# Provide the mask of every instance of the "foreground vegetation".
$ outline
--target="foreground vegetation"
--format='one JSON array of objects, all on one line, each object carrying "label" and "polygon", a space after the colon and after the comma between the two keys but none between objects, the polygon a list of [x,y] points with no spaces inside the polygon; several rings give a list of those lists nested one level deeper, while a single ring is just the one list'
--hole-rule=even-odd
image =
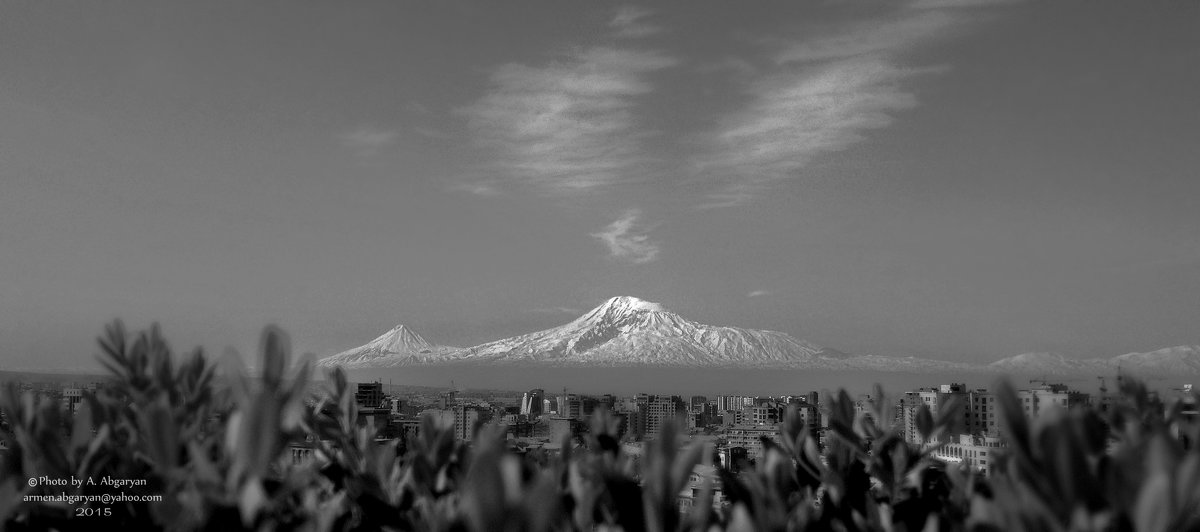
[{"label": "foreground vegetation", "polygon": [[[564,445],[561,456],[508,451],[500,434],[484,430],[470,447],[454,441],[451,431],[428,425],[402,451],[396,442],[380,443],[357,423],[354,393],[342,372],[332,373],[324,399],[309,402],[310,364],[289,371],[289,347],[285,334],[271,327],[262,333],[259,376],[217,380],[215,366],[198,351],[178,360],[155,328],[131,336],[116,322],[100,341],[103,362],[115,377],[113,385],[84,398],[85,406],[71,421],[61,417],[59,405],[9,387],[0,399],[7,450],[0,451],[0,530],[103,528],[342,530],[614,530],[662,532],[680,530],[1200,530],[1200,451],[1193,445],[1200,433],[1178,402],[1165,403],[1131,381],[1109,412],[1079,409],[1027,422],[1012,387],[1004,383],[998,391],[1009,448],[987,479],[935,461],[929,449],[905,443],[899,428],[872,420],[894,420],[889,403],[877,394],[873,415],[856,417],[852,401],[843,391],[830,400],[827,445],[822,458],[815,439],[793,413],[781,424],[780,437],[749,472],[719,472],[727,504],[716,510],[702,496],[688,512],[680,513],[677,498],[693,470],[711,450],[700,446],[678,447],[671,431],[648,447],[637,465],[621,451],[613,418],[598,415],[579,445]],[[116,492],[162,496],[161,502],[86,503],[107,513],[81,512],[78,504],[26,500],[26,495],[96,495]],[[143,486],[30,486],[30,478],[145,479]],[[918,413],[919,429],[927,435],[947,432],[954,410]],[[306,441],[317,446],[329,461],[294,464],[288,446]]]}]

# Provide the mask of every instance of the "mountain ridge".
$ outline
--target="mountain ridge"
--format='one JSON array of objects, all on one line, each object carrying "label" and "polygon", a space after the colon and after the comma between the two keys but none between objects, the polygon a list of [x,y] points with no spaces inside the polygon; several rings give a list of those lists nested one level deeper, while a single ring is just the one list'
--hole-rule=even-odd
[{"label": "mountain ridge", "polygon": [[708,325],[685,319],[658,303],[621,295],[609,299],[564,325],[462,348],[433,344],[401,324],[367,344],[321,359],[318,364],[325,367],[339,366],[356,369],[429,365],[467,364],[566,367],[664,367],[838,370],[864,370],[902,372],[964,372],[1061,375],[1080,373],[1110,373],[1119,369],[1151,374],[1178,373],[1200,374],[1200,346],[1176,346],[1143,353],[1128,353],[1105,359],[1073,359],[1057,353],[1024,353],[983,365],[908,357],[848,354],[776,331]]},{"label": "mountain ridge", "polygon": [[993,362],[986,367],[997,371],[1033,373],[1052,375],[1064,375],[1076,373],[1110,373],[1120,370],[1157,374],[1200,374],[1200,345],[1181,345],[1144,352],[1133,352],[1106,358],[1070,358],[1058,353],[1047,353],[1041,352],[1025,353]]}]

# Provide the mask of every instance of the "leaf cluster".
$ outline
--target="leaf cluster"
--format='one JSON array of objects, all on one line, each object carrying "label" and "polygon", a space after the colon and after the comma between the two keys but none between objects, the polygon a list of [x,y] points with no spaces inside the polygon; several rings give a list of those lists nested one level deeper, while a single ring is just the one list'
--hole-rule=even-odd
[{"label": "leaf cluster", "polygon": [[[936,459],[937,443],[908,443],[886,396],[878,389],[863,414],[844,390],[828,399],[824,446],[795,410],[788,410],[775,438],[763,438],[763,451],[750,469],[739,471],[717,467],[713,476],[695,475],[714,453],[710,445],[687,444],[672,424],[637,454],[621,443],[618,418],[604,411],[596,414],[583,437],[562,441],[561,452],[520,452],[507,445],[502,432],[484,426],[470,444],[455,440],[453,432],[426,419],[418,434],[404,443],[381,439],[360,420],[352,386],[342,371],[333,371],[322,394],[311,394],[311,364],[292,365],[287,335],[272,326],[263,331],[259,352],[261,374],[222,374],[199,349],[183,357],[174,356],[157,326],[132,335],[117,321],[100,340],[102,362],[113,376],[112,385],[84,395],[82,408],[69,419],[55,403],[9,387],[0,393],[5,449],[0,451],[0,530],[70,529],[88,525],[67,504],[23,501],[23,494],[100,494],[111,489],[94,486],[28,486],[30,477],[146,479],[147,485],[123,488],[127,494],[162,495],[162,502],[116,502],[104,526],[136,529],[534,531],[619,530],[630,531],[957,530],[1200,530],[1200,428],[1194,406],[1161,400],[1139,383],[1128,381],[1110,410],[1078,409],[1027,420],[1012,386],[1003,382],[997,392],[1008,445],[989,478]],[[952,434],[962,406],[950,400],[937,413],[920,406],[913,419],[924,441],[937,442]],[[293,460],[296,448],[310,452],[314,460]]]}]

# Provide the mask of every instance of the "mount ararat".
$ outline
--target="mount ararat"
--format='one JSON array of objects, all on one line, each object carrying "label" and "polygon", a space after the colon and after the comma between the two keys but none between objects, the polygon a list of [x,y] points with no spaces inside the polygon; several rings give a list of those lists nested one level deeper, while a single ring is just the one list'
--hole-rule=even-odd
[{"label": "mount ararat", "polygon": [[1200,374],[1200,346],[1179,346],[1146,353],[1132,353],[1107,359],[1070,359],[1057,354],[1029,353],[982,365],[914,358],[848,354],[774,331],[705,325],[688,320],[658,304],[632,297],[614,297],[565,325],[462,349],[431,343],[401,324],[367,344],[319,360],[319,366],[358,369],[466,364],[543,367],[660,367],[831,370],[864,370],[894,372],[949,372],[1039,374],[1097,374],[1114,372],[1118,368],[1144,374]]}]

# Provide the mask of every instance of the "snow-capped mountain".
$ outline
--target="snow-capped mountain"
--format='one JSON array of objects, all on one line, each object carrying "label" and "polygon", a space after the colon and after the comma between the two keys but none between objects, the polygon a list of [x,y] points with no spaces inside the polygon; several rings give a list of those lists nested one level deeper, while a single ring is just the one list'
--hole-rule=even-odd
[{"label": "snow-capped mountain", "polygon": [[458,348],[438,345],[429,342],[403,325],[397,326],[365,345],[324,358],[317,362],[319,366],[328,367],[339,366],[349,368],[366,368],[399,366],[413,364],[434,363],[438,360],[456,351]]},{"label": "snow-capped mountain", "polygon": [[985,365],[914,358],[872,355],[855,356],[792,337],[782,332],[707,325],[688,320],[658,304],[633,297],[614,297],[566,325],[461,349],[433,344],[401,325],[367,344],[318,361],[324,367],[366,368],[458,364],[491,364],[525,366],[676,367],[814,369],[946,373],[999,373],[1053,375],[1084,374],[1104,375],[1116,372],[1118,367],[1133,374],[1200,374],[1200,346],[1178,346],[1145,353],[1131,353],[1109,358],[1074,359],[1055,353],[1026,353]]},{"label": "snow-capped mountain", "polygon": [[1144,353],[1130,353],[1108,358],[1071,359],[1055,353],[1027,353],[1004,359],[990,364],[987,368],[1007,373],[1022,373],[1055,375],[1076,374],[1103,374],[1114,373],[1119,369],[1136,374],[1171,375],[1189,375],[1200,374],[1200,346],[1189,345],[1166,348]]},{"label": "snow-capped mountain", "polygon": [[375,367],[454,364],[499,364],[503,365],[636,367],[640,366],[820,369],[857,369],[889,371],[941,371],[971,368],[967,365],[911,358],[894,358],[878,356],[853,356],[798,339],[781,332],[706,325],[688,320],[658,304],[632,297],[614,297],[568,324],[541,331],[495,341],[457,351],[434,347],[422,354],[419,349],[391,347],[390,333],[365,346],[322,360],[324,366]]},{"label": "snow-capped mountain", "polygon": [[846,358],[845,354],[794,338],[779,332],[704,325],[687,320],[658,304],[631,297],[615,297],[568,324],[542,331],[487,343],[455,353],[455,357],[464,362],[512,363],[535,363],[541,365],[632,366],[648,365],[665,366],[776,366],[817,365]]}]

